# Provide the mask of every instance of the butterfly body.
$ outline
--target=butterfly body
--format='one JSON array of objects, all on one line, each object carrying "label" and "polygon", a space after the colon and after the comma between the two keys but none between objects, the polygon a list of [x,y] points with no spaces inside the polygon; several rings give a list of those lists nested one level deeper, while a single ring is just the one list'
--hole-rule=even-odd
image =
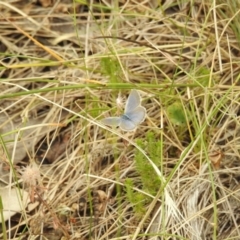
[{"label": "butterfly body", "polygon": [[141,101],[140,96],[137,90],[132,90],[127,100],[125,108],[124,114],[118,117],[109,117],[102,120],[103,123],[107,125],[114,126],[119,126],[122,130],[126,131],[130,131],[134,130],[137,126],[145,120],[146,114],[146,109],[142,106],[141,105]]}]

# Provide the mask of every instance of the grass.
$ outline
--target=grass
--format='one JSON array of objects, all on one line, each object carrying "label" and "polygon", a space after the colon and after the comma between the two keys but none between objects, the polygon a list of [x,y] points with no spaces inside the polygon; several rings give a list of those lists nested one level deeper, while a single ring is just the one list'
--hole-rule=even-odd
[{"label": "grass", "polygon": [[[126,239],[137,240],[152,239],[238,239],[240,234],[239,225],[239,112],[239,10],[237,1],[216,1],[208,2],[186,1],[171,2],[149,1],[145,3],[132,1],[69,1],[65,3],[56,2],[45,7],[44,2],[24,4],[20,1],[12,3],[1,2],[0,73],[0,99],[1,103],[0,128],[1,140],[0,195],[4,188],[24,189],[28,193],[31,204],[26,208],[22,207],[10,220],[4,219],[1,229],[0,239]],[[102,125],[101,118],[123,114],[125,103],[131,89],[137,89],[142,97],[142,104],[147,110],[147,118],[134,132],[124,132],[117,128],[112,128]],[[3,201],[1,205],[1,221],[5,210]]]}]

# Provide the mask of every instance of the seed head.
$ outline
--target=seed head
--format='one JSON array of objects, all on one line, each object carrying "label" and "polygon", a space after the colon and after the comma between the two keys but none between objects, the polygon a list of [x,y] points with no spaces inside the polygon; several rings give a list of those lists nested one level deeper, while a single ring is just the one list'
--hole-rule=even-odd
[{"label": "seed head", "polygon": [[22,178],[23,182],[29,186],[35,186],[39,183],[40,179],[40,172],[38,167],[35,164],[31,164],[24,168],[24,170],[22,172]]}]

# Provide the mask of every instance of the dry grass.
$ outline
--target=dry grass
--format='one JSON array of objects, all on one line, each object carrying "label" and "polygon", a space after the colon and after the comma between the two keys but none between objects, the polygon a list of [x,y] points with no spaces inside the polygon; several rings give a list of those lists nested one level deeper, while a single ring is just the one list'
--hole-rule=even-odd
[{"label": "dry grass", "polygon": [[[1,164],[1,187],[24,188],[29,194],[31,205],[5,222],[7,231],[2,228],[0,239],[132,239],[197,239],[239,239],[240,205],[239,194],[240,168],[239,143],[240,132],[239,121],[239,40],[240,4],[233,0],[223,1],[115,1],[111,0],[91,1],[88,6],[82,1],[15,1],[0,1],[0,43],[1,64],[0,68],[1,82],[0,88],[2,153]],[[100,121],[103,117],[121,114],[115,99],[124,101],[131,89],[138,89],[142,99],[142,104],[147,110],[147,119],[133,132],[127,132],[103,126]]]}]

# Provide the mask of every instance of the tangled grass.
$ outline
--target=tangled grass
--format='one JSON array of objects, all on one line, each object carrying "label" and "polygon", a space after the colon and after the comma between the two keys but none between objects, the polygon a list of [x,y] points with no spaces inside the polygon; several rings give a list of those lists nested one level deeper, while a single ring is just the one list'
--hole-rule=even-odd
[{"label": "tangled grass", "polygon": [[[238,239],[240,235],[239,224],[240,220],[239,183],[240,179],[239,132],[239,40],[240,4],[236,1],[181,1],[112,1],[108,0],[96,1],[46,1],[17,1],[0,1],[1,17],[0,53],[1,57],[0,73],[1,77],[0,93],[1,109],[1,188],[25,189],[29,197],[29,205],[7,220],[1,214],[2,228],[0,239],[101,239],[152,239]],[[142,98],[142,105],[147,109],[147,118],[135,131],[127,132],[105,126],[100,122],[103,117],[122,115],[126,99],[131,89],[137,89]],[[7,210],[3,204],[1,213]]]}]

